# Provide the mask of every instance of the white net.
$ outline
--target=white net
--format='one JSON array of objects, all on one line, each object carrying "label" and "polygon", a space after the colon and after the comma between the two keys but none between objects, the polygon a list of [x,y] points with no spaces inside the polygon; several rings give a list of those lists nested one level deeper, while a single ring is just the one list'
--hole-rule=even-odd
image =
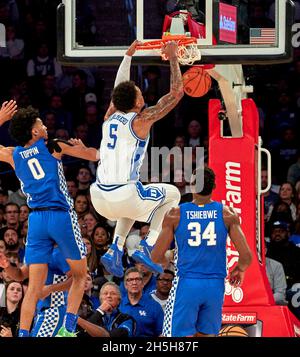
[{"label": "white net", "polygon": [[[181,65],[193,65],[195,61],[197,61],[201,60],[201,52],[199,48],[198,48],[196,44],[180,45],[179,43],[178,48],[178,60]],[[162,59],[167,60],[161,52],[161,50],[157,50],[161,53]]]},{"label": "white net", "polygon": [[179,45],[178,52],[178,60],[181,65],[193,65],[195,61],[197,61],[201,60],[201,52],[199,48],[198,48],[196,44],[192,44],[187,46],[181,45]]}]

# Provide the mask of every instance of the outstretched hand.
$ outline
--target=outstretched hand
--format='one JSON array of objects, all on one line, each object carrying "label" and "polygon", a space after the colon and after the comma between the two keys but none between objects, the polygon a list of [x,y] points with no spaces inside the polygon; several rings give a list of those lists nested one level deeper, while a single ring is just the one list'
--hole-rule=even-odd
[{"label": "outstretched hand", "polygon": [[68,140],[68,144],[69,143],[73,146],[78,146],[85,147],[85,146],[81,139],[73,138],[72,138]]},{"label": "outstretched hand", "polygon": [[133,56],[135,52],[138,45],[142,45],[142,42],[137,40],[135,40],[130,46],[126,52],[126,55],[131,56]]},{"label": "outstretched hand", "polygon": [[16,101],[12,100],[8,101],[5,101],[2,105],[0,111],[0,125],[1,125],[7,121],[9,121],[17,111],[17,106]]},{"label": "outstretched hand", "polygon": [[173,58],[178,56],[178,45],[176,41],[168,41],[167,43],[163,45],[162,50],[162,54],[163,54],[165,59],[168,59]]}]

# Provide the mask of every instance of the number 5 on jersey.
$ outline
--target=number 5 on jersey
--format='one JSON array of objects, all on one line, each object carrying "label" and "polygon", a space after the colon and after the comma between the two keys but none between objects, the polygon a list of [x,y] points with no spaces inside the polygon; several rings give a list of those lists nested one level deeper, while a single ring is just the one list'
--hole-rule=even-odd
[{"label": "number 5 on jersey", "polygon": [[191,238],[188,239],[188,244],[193,247],[199,246],[201,243],[203,238],[207,240],[207,246],[212,246],[216,245],[216,243],[215,222],[209,222],[202,235],[201,234],[201,226],[199,222],[192,222],[188,224],[188,229],[190,233]]},{"label": "number 5 on jersey", "polygon": [[117,136],[116,133],[118,128],[118,124],[111,124],[109,128],[109,135],[112,140],[112,142],[108,143],[107,147],[111,149],[114,149],[116,145],[117,140]]}]

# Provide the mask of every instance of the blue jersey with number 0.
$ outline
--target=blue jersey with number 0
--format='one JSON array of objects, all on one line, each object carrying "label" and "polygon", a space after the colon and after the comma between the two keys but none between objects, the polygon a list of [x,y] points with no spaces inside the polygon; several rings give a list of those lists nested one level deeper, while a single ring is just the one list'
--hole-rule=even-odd
[{"label": "blue jersey with number 0", "polygon": [[19,146],[16,147],[13,154],[13,158],[15,166],[15,172],[21,183],[21,187],[27,198],[27,203],[30,208],[45,207],[51,207],[60,208],[66,210],[73,208],[73,202],[68,192],[63,170],[62,162],[51,155],[46,147],[44,139],[40,139],[31,146],[26,148]]},{"label": "blue jersey with number 0", "polygon": [[225,278],[227,274],[226,263],[226,241],[228,232],[223,220],[223,205],[218,202],[211,202],[211,203],[199,206],[193,203],[185,203],[180,206],[180,221],[175,232],[175,241],[176,245],[175,254],[175,264],[177,268],[177,274],[179,277],[194,278]]}]

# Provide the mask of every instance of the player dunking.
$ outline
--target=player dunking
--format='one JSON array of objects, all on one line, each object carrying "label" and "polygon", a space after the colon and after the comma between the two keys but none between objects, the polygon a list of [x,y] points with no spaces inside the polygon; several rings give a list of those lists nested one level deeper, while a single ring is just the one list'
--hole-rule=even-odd
[{"label": "player dunking", "polygon": [[[29,284],[27,292],[22,303],[19,336],[28,336],[37,301],[39,297],[47,276],[47,265],[50,261],[54,243],[56,243],[70,267],[73,280],[69,293],[67,310],[62,328],[58,334],[64,336],[73,336],[76,326],[78,309],[83,295],[87,268],[85,255],[87,251],[82,240],[76,214],[73,208],[73,202],[68,193],[61,160],[63,154],[94,161],[98,161],[98,151],[93,148],[86,148],[81,141],[73,140],[69,143],[58,141],[49,142],[47,148],[46,143],[48,135],[47,130],[39,116],[38,111],[29,106],[27,109],[20,109],[13,117],[10,124],[10,134],[20,146],[14,147],[0,147],[0,160],[9,163],[15,170],[16,174],[20,181],[23,192],[26,194],[28,205],[32,210],[29,216],[29,223],[25,254],[25,261],[29,268]],[[11,119],[7,115],[6,120]]]},{"label": "player dunking", "polygon": [[[139,249],[131,256],[136,260],[141,262],[154,272],[162,272],[161,266],[154,264],[150,258],[150,253],[159,234],[164,214],[172,207],[177,206],[180,199],[180,193],[174,186],[166,184],[153,184],[143,186],[139,180],[139,172],[148,145],[150,129],[155,122],[161,119],[173,109],[183,96],[183,88],[181,72],[179,67],[177,55],[178,48],[176,42],[169,42],[163,50],[170,62],[171,76],[170,92],[162,97],[156,105],[143,110],[145,103],[140,89],[131,81],[122,82],[115,87],[112,94],[112,101],[114,113],[109,118],[105,117],[105,121],[103,125],[103,137],[100,148],[100,160],[97,172],[97,180],[91,187],[91,200],[97,212],[108,219],[117,221],[113,243],[108,251],[101,260],[107,270],[116,276],[123,277],[122,257],[125,240],[135,221],[150,222],[150,230],[145,240],[141,241]],[[121,65],[129,74],[130,62],[126,56]],[[136,41],[130,48],[132,55]],[[124,71],[119,69],[119,73]]]},{"label": "player dunking", "polygon": [[[176,337],[193,336],[198,337],[218,334],[221,326],[222,312],[225,285],[224,280],[227,274],[226,265],[226,240],[228,234],[239,254],[238,262],[234,269],[230,272],[229,281],[234,287],[242,284],[245,272],[252,260],[252,254],[240,226],[239,217],[233,209],[211,200],[212,191],[215,187],[215,174],[210,168],[204,168],[204,187],[200,193],[193,193],[193,201],[172,209],[166,215],[163,222],[162,230],[151,255],[154,262],[163,263],[165,253],[174,238],[176,242],[175,261],[175,270],[176,274],[166,307],[163,331],[163,337]],[[199,171],[192,177],[192,185],[196,184],[195,179]]]}]

